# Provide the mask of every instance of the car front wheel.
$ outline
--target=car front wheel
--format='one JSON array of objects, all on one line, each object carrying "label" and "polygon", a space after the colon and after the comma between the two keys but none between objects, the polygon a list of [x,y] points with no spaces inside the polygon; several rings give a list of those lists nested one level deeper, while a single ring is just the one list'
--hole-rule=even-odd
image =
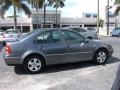
[{"label": "car front wheel", "polygon": [[100,64],[104,64],[106,61],[108,57],[107,51],[103,49],[102,49],[98,51],[97,52],[95,55],[94,59],[95,63]]},{"label": "car front wheel", "polygon": [[25,70],[32,74],[40,73],[43,69],[44,65],[44,63],[41,57],[40,57],[36,55],[31,55],[33,56],[28,57],[25,62],[24,65]]}]

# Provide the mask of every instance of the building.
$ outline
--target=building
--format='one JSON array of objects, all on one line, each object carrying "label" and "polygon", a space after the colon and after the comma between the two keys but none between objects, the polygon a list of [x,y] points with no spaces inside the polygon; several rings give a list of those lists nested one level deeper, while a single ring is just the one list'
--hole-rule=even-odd
[{"label": "building", "polygon": [[[21,29],[21,25],[23,28],[24,32],[25,32],[29,31],[32,27],[31,18],[26,17],[22,17],[22,23],[21,21],[21,17],[17,17],[17,28],[20,29]],[[5,19],[0,19],[0,27],[2,30],[11,29],[9,28],[13,29],[14,27],[14,18],[7,18]]]},{"label": "building", "polygon": [[44,20],[44,11],[42,10],[38,10],[38,13],[36,10],[32,10],[32,16],[31,14],[32,20],[33,28],[37,28],[37,24],[38,26],[38,28],[43,28],[44,26],[44,22],[47,28],[57,27],[56,26],[56,21],[57,19],[57,24],[60,25],[61,12],[59,11],[58,11],[56,16],[56,11],[54,10],[47,10],[45,16],[45,23]]},{"label": "building", "polygon": [[[96,27],[97,25],[97,14],[91,13],[83,13],[83,14],[82,18],[75,18],[61,17],[61,11],[58,10],[57,15],[56,14],[55,10],[47,10],[45,15],[43,10],[37,10],[39,11],[33,10],[32,9],[32,13],[31,18],[25,17],[17,17],[17,28],[20,29],[21,29],[21,25],[22,27],[24,32],[27,31],[38,28],[43,28],[44,26],[48,28],[53,28],[60,27],[60,28],[69,26],[73,26],[88,27]],[[8,18],[6,19],[0,19],[0,25],[1,29],[5,30],[9,28],[14,28],[14,19],[12,18]],[[45,16],[45,20],[44,18]],[[57,25],[55,24],[57,23]],[[57,22],[56,21],[57,19]]]},{"label": "building", "polygon": [[83,13],[82,16],[84,18],[97,18],[97,14],[95,13]]},{"label": "building", "polygon": [[[116,16],[113,14],[115,13],[109,12],[110,13],[108,14],[107,7],[106,5],[105,14],[105,19],[104,26],[104,30],[107,30],[107,26],[109,26],[109,32],[111,32],[114,28],[119,27],[120,27],[120,15]],[[108,16],[109,14],[109,23],[108,22],[107,18],[108,20]]]}]

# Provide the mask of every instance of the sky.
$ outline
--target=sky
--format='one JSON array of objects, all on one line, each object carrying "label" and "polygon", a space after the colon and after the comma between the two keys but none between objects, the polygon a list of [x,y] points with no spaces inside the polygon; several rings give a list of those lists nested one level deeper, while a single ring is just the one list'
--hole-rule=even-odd
[{"label": "sky", "polygon": [[[82,17],[82,13],[97,13],[97,2],[98,0],[70,0],[66,0],[65,3],[65,7],[64,7],[60,9],[61,11],[61,16],[64,17],[68,17],[81,18]],[[100,1],[100,18],[104,18],[103,19],[105,18],[105,7],[107,4],[107,0],[100,0],[98,1]],[[10,10],[6,13],[6,17],[8,15],[13,15],[13,9],[11,6]],[[110,5],[113,5],[114,0],[110,0]],[[113,9],[109,10],[112,12],[115,10]],[[52,9],[49,7],[47,7],[47,9]]]},{"label": "sky", "polygon": [[[62,10],[61,8],[62,14],[62,16],[69,17],[82,17],[82,13],[86,12],[89,13],[97,13],[97,2],[98,0],[66,0],[65,5],[66,5]],[[99,0],[100,3],[100,18],[104,18],[105,16],[105,7],[107,4],[107,0]],[[110,0],[110,5],[113,5],[114,0]],[[109,10],[112,12],[113,12],[113,10]]]}]

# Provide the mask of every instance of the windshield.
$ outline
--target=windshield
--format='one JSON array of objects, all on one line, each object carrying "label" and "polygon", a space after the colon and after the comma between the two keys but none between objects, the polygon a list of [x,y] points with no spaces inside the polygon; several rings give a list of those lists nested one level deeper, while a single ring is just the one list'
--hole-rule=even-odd
[{"label": "windshield", "polygon": [[5,34],[9,34],[18,33],[18,31],[14,30],[9,30],[11,31],[6,31]]},{"label": "windshield", "polygon": [[31,35],[39,30],[34,30],[30,32],[28,32],[28,33],[23,35],[19,37],[19,40],[21,40],[29,36],[30,35]]},{"label": "windshield", "polygon": [[120,30],[120,28],[115,28],[117,29],[113,29],[116,30]]},{"label": "windshield", "polygon": [[89,27],[90,28],[86,28],[91,31],[95,31],[95,28]]}]

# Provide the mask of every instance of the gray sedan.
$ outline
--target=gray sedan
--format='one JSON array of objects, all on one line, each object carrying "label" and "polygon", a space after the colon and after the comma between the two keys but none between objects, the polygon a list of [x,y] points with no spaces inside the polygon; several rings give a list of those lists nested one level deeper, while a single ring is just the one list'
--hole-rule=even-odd
[{"label": "gray sedan", "polygon": [[101,41],[95,40],[89,40],[78,33],[74,31],[67,29],[38,29],[40,30],[35,30],[21,37],[16,41],[11,43],[4,43],[4,47],[5,46],[3,51],[4,59],[7,65],[23,65],[25,69],[26,70],[30,73],[38,73],[42,71],[46,65],[60,64],[67,63],[85,61],[93,61],[98,64],[102,64],[105,63],[108,58],[112,55],[113,51],[112,46],[108,44],[102,43]]}]

